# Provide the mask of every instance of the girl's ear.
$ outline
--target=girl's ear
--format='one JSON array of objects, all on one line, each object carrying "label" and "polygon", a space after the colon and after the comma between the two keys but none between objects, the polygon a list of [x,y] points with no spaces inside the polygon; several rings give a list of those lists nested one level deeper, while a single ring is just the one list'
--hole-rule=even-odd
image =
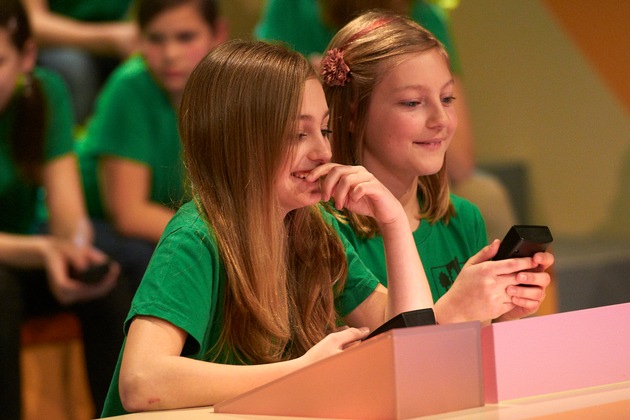
[{"label": "girl's ear", "polygon": [[349,116],[350,116],[349,120],[348,129],[349,133],[354,134],[354,129],[356,117],[356,105],[352,102],[349,107]]},{"label": "girl's ear", "polygon": [[24,48],[21,54],[21,65],[23,73],[28,73],[32,72],[35,66],[37,58],[38,49],[34,39],[30,39],[25,42]]}]

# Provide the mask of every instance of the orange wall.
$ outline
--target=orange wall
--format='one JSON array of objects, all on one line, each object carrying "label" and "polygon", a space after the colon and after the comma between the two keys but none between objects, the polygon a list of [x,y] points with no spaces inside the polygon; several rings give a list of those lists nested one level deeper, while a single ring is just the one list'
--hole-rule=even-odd
[{"label": "orange wall", "polygon": [[542,3],[547,7],[554,17],[608,85],[623,103],[627,111],[630,112],[630,83],[628,83],[628,71],[630,67],[630,54],[628,54],[628,44],[630,40],[630,24],[627,20],[630,16],[630,1],[621,0],[617,1],[608,0],[600,1],[551,0],[543,0]]},{"label": "orange wall", "polygon": [[[629,70],[630,50],[621,44],[630,39],[627,31],[617,36],[624,29],[620,19],[629,16],[630,0],[473,0],[461,2],[452,13],[452,23],[462,63],[465,87],[471,110],[476,140],[477,159],[481,162],[523,162],[527,166],[530,185],[529,204],[533,222],[550,225],[555,236],[617,235],[625,231],[630,237],[630,178],[630,106],[626,100],[630,97],[621,72]],[[571,16],[570,25],[558,16]],[[559,4],[563,13],[556,14],[554,6]],[[595,5],[603,10],[590,10]]]}]

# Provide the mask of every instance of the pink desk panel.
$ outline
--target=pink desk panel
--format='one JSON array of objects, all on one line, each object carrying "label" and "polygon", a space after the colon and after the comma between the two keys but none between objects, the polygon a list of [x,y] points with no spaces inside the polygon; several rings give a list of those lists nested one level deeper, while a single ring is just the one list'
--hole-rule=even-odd
[{"label": "pink desk panel", "polygon": [[505,400],[626,381],[630,381],[630,303],[575,311],[494,324],[484,327],[481,332],[483,360],[485,403],[494,403]]}]

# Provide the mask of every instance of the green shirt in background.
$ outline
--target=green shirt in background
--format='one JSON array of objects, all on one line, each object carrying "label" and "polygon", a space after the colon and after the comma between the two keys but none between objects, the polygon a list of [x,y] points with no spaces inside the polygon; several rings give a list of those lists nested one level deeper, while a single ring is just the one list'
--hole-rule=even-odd
[{"label": "green shirt in background", "polygon": [[[0,231],[4,232],[24,234],[31,233],[35,227],[39,187],[23,177],[19,172],[13,158],[11,150],[11,138],[14,128],[16,113],[15,101],[13,99],[0,114]],[[41,68],[35,68],[34,77],[41,83],[46,103],[46,124],[44,152],[45,163],[73,152],[74,145],[72,134],[73,120],[69,94],[66,87],[60,77],[48,70]],[[22,95],[21,90],[17,90],[16,95]]]},{"label": "green shirt in background", "polygon": [[182,172],[181,149],[176,112],[165,91],[158,85],[141,56],[134,56],[117,68],[108,80],[97,101],[95,113],[89,123],[83,138],[77,142],[77,151],[79,156],[88,210],[91,217],[104,218],[104,210],[100,198],[100,188],[98,180],[98,162],[104,155],[130,160],[146,166],[151,172],[151,201],[177,209],[183,200],[184,190]]},{"label": "green shirt in background", "polygon": [[81,21],[97,22],[112,21],[117,21],[125,19],[133,0],[48,0],[49,9],[53,12]]},{"label": "green shirt in background", "polygon": [[[165,229],[140,286],[134,298],[125,326],[126,332],[134,316],[143,315],[161,318],[184,330],[189,335],[181,355],[198,360],[209,360],[213,345],[218,341],[222,326],[223,296],[225,285],[225,271],[219,252],[216,240],[193,202],[189,202],[181,207]],[[359,259],[351,245],[342,238],[346,251],[348,266],[348,275],[345,288],[336,301],[336,306],[341,317],[347,315],[369,296],[378,285],[378,281]],[[103,416],[112,416],[126,413],[121,403],[118,388],[120,365],[119,359],[105,405]],[[322,210],[326,221],[338,229],[336,219]]]},{"label": "green shirt in background", "polygon": [[[447,225],[442,221],[432,224],[422,219],[420,226],[413,234],[432,293],[435,302],[449,290],[466,261],[488,243],[484,221],[477,207],[463,198],[451,195],[451,199],[457,215],[451,218]],[[386,287],[387,277],[383,241],[380,235],[369,239],[359,238],[348,224],[340,224],[341,232],[351,243],[365,264]]]},{"label": "green shirt in background", "polygon": [[[318,0],[267,0],[261,19],[255,29],[255,36],[262,40],[276,40],[286,42],[293,48],[307,57],[312,54],[322,54],[338,29],[331,28],[325,25],[322,18]],[[455,74],[459,74],[461,70],[459,59],[450,31],[448,17],[445,11],[436,5],[420,0],[413,0],[410,17],[432,33],[446,48],[450,58],[452,70]]]}]

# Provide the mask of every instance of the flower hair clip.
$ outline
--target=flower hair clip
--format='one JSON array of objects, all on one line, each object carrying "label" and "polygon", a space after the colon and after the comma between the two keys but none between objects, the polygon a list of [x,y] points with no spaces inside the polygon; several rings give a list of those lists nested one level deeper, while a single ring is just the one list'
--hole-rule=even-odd
[{"label": "flower hair clip", "polygon": [[330,86],[344,86],[346,82],[350,79],[350,69],[343,59],[343,51],[338,48],[333,48],[327,52],[321,63],[321,74],[324,83]]},{"label": "flower hair clip", "polygon": [[373,22],[354,35],[340,48],[334,48],[329,50],[325,55],[321,62],[321,74],[324,83],[330,86],[344,86],[347,81],[351,80],[351,74],[350,69],[344,60],[343,55],[344,49],[358,39],[379,28],[386,25],[395,19],[395,17],[384,17]]}]

